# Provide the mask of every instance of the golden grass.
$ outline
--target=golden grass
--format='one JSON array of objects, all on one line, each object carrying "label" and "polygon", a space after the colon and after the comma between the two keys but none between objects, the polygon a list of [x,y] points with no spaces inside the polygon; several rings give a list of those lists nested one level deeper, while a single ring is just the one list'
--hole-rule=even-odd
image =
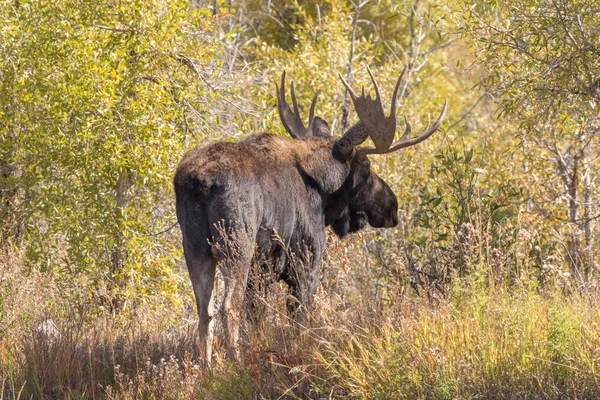
[{"label": "golden grass", "polygon": [[[541,292],[522,285],[511,290],[456,283],[445,299],[401,295],[394,304],[383,304],[372,298],[362,298],[343,270],[324,270],[325,280],[312,313],[302,322],[292,321],[285,316],[285,290],[280,284],[272,287],[260,322],[245,329],[243,364],[232,365],[221,357],[210,371],[198,364],[191,293],[185,293],[185,304],[167,309],[153,306],[151,298],[139,300],[116,314],[100,312],[91,305],[68,303],[70,297],[49,273],[44,274],[25,267],[19,253],[5,253],[0,265],[0,399],[59,398],[86,399],[197,399],[281,398],[516,399],[600,398],[598,371],[600,364],[600,318],[597,296],[588,293],[566,295],[557,291]],[[217,340],[215,353],[220,356],[225,353]],[[56,330],[41,324],[50,320],[56,325]]]}]

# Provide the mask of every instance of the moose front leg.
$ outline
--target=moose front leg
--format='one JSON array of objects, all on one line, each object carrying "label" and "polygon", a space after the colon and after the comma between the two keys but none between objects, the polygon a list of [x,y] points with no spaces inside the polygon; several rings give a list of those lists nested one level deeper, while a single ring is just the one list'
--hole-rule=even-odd
[{"label": "moose front leg", "polygon": [[282,280],[290,286],[291,296],[287,300],[287,310],[289,315],[294,318],[302,318],[306,311],[312,307],[312,299],[317,290],[319,272],[321,257],[321,248],[313,248],[312,251],[305,251],[305,257],[295,257],[293,261],[288,261],[288,266],[286,269],[286,273],[282,276]]},{"label": "moose front leg", "polygon": [[318,287],[321,257],[321,253],[322,247],[318,251],[314,250],[310,264],[310,268],[308,276],[306,299],[303,299],[305,304],[310,308],[312,306],[312,302],[313,298],[316,293]]}]

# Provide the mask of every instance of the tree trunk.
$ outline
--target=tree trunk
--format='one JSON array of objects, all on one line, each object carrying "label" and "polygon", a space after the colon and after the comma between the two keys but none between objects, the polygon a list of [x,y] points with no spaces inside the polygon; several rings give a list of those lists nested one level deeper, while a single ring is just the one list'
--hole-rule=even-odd
[{"label": "tree trunk", "polygon": [[127,204],[127,192],[130,186],[130,180],[128,172],[122,169],[119,173],[116,186],[115,230],[116,228],[115,237],[115,241],[111,258],[111,272],[113,276],[121,270],[125,256],[123,228],[123,211]]},{"label": "tree trunk", "polygon": [[592,201],[592,188],[591,169],[589,163],[584,158],[583,163],[583,177],[582,181],[583,187],[583,203],[584,207],[583,226],[585,240],[584,257],[584,278],[589,279],[592,275],[595,269],[592,232],[593,232]]},{"label": "tree trunk", "polygon": [[570,159],[566,156],[557,152],[558,160],[558,169],[559,175],[562,179],[566,189],[566,193],[568,200],[567,219],[568,229],[566,241],[566,253],[565,258],[572,276],[578,279],[583,279],[582,260],[580,241],[582,231],[581,226],[578,220],[578,200],[579,178],[581,161],[583,157],[583,153],[581,152]]},{"label": "tree trunk", "polygon": [[[26,213],[22,213],[18,208],[19,204],[26,204],[27,196],[27,190],[24,197],[19,195],[18,185],[16,183],[16,178],[18,174],[17,166],[12,162],[13,148],[9,147],[10,148],[1,153],[0,162],[0,246],[4,246],[10,243],[17,245],[21,244],[23,233],[23,226]],[[10,142],[15,137],[10,129],[7,138]]]}]

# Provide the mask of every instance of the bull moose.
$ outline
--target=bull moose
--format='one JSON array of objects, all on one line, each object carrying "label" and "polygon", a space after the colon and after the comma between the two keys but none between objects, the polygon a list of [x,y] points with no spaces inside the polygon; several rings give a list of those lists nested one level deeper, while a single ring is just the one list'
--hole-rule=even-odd
[{"label": "bull moose", "polygon": [[[326,122],[314,114],[316,95],[311,103],[308,128],[302,124],[292,86],[293,112],[285,100],[285,75],[282,76],[281,88],[277,87],[278,108],[283,125],[293,139],[269,134],[258,134],[239,142],[220,142],[203,147],[197,146],[186,153],[177,168],[174,179],[177,218],[182,231],[184,254],[195,296],[198,311],[201,352],[205,362],[210,363],[213,334],[213,290],[216,268],[220,267],[225,284],[222,306],[222,321],[228,353],[236,360],[239,356],[238,341],[240,320],[251,263],[256,253],[275,261],[280,278],[288,283],[301,304],[308,305],[311,295],[316,291],[320,261],[325,241],[325,226],[330,224],[339,236],[361,228],[367,222],[374,227],[391,227],[397,223],[395,196],[384,196],[391,202],[380,201],[378,196],[391,192],[388,185],[370,170],[368,155],[389,153],[418,143],[428,138],[438,129],[446,111],[446,103],[432,126],[428,125],[420,135],[410,138],[411,126],[407,120],[404,135],[393,145],[396,127],[396,99],[404,71],[399,77],[393,93],[390,115],[386,118],[377,82],[368,68],[377,95],[374,99],[369,95],[358,96],[340,75],[340,79],[349,92],[359,120],[340,137],[331,136]],[[302,260],[307,267],[303,282],[298,281],[296,274],[289,270],[286,254],[291,254]],[[359,147],[370,136],[376,147]]]},{"label": "bull moose", "polygon": [[[349,192],[340,191],[335,195],[351,198],[350,204],[340,213],[329,210],[325,214],[326,218],[325,225],[330,226],[335,234],[342,238],[351,233],[359,231],[368,224],[374,227],[395,227],[398,222],[398,204],[396,196],[389,186],[374,172],[370,170],[370,176]],[[266,283],[272,283],[275,279],[285,281],[289,287],[293,296],[288,298],[288,313],[292,316],[297,316],[301,303],[306,304],[311,300],[309,296],[315,288],[307,292],[305,277],[307,272],[294,267],[286,250],[279,246],[277,254],[255,254],[256,258],[252,264],[260,271],[258,275],[252,274],[248,281],[247,299],[249,303],[250,316],[254,316],[254,312],[257,305],[254,297],[257,288]],[[277,86],[277,99],[280,118],[286,130],[292,138],[301,140],[310,137],[318,137],[327,138],[332,136],[328,123],[321,118],[313,116],[318,92],[313,97],[309,119],[309,129],[305,128],[300,117],[293,84],[291,86],[291,96],[293,103],[294,111],[292,112],[285,98],[285,70],[281,78],[281,89]],[[330,202],[335,207],[338,203],[333,197]],[[265,281],[264,271],[268,272]],[[297,259],[297,253],[291,256]]]}]

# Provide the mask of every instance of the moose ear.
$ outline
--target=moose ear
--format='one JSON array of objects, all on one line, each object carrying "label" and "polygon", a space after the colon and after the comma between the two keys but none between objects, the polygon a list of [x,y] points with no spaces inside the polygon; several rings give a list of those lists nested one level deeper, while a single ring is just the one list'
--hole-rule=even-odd
[{"label": "moose ear", "polygon": [[358,152],[353,160],[353,167],[356,171],[355,176],[355,186],[365,181],[370,178],[371,174],[371,166],[370,161],[367,156]]},{"label": "moose ear", "polygon": [[329,126],[327,122],[323,119],[317,116],[314,119],[312,127],[312,136],[317,137],[321,137],[326,138],[331,137],[331,131]]},{"label": "moose ear", "polygon": [[344,136],[336,141],[333,147],[333,156],[338,160],[342,162],[346,162],[351,158],[354,153],[354,146],[353,141]]}]

